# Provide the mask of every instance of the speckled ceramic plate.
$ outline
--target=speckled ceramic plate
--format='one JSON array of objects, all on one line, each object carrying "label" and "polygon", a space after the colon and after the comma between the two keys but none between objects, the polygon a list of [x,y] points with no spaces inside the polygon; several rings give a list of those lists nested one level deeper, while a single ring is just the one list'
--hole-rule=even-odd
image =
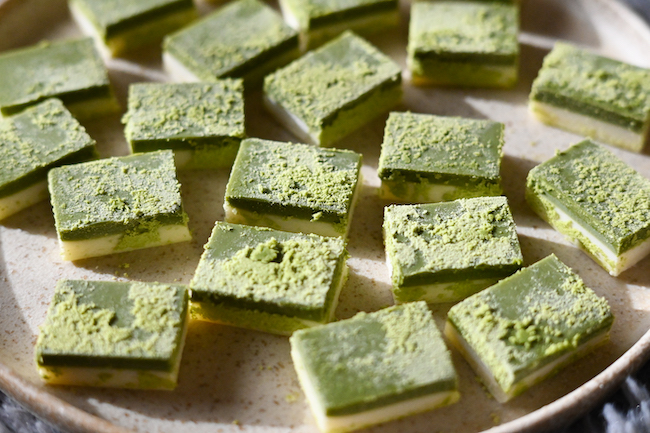
[{"label": "speckled ceramic plate", "polygon": [[[33,363],[33,346],[58,278],[123,279],[188,283],[215,220],[223,219],[222,201],[227,171],[181,172],[184,198],[194,236],[191,242],[71,263],[60,260],[49,202],[41,203],[1,222],[0,230],[0,387],[35,411],[72,431],[114,432],[129,430],[144,432],[316,432],[316,428],[292,367],[287,338],[194,321],[190,326],[177,388],[173,393],[44,386],[40,381]],[[650,68],[650,30],[626,8],[614,0],[531,0],[523,2],[521,80],[514,91],[468,90],[405,87],[405,100],[398,110],[493,119],[507,124],[503,168],[504,188],[512,206],[526,262],[530,264],[552,252],[577,271],[591,288],[608,299],[616,316],[610,343],[507,404],[499,404],[485,393],[467,364],[455,353],[454,360],[460,375],[461,403],[373,428],[377,432],[472,432],[490,429],[494,432],[526,431],[553,426],[585,411],[646,358],[650,350],[650,258],[615,279],[611,277],[533,214],[523,201],[524,180],[530,168],[581,138],[544,126],[529,116],[525,105],[532,80],[555,39],[565,39],[614,57]],[[373,311],[391,304],[387,269],[384,264],[381,229],[383,203],[376,198],[376,167],[386,115],[346,139],[340,146],[363,152],[365,185],[350,234],[351,276],[342,294],[337,316],[344,319],[361,310]],[[29,44],[43,38],[58,38],[78,35],[62,0],[6,0],[0,8],[0,49]],[[133,59],[109,61],[111,76],[123,104],[129,82],[166,79],[160,68],[160,52],[153,51],[136,54]],[[102,157],[128,153],[118,116],[87,124],[90,134],[98,140]],[[249,136],[283,140],[293,139],[262,110],[258,93],[247,98],[247,128]],[[404,65],[409,5],[403,4],[402,26],[371,41]],[[616,154],[650,178],[650,157],[613,149]],[[446,308],[436,308],[437,322],[442,325]]]}]

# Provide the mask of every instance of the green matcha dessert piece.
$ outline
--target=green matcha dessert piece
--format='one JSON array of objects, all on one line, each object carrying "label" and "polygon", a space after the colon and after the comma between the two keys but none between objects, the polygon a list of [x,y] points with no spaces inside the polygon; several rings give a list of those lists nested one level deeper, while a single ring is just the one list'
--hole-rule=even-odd
[{"label": "green matcha dessert piece", "polygon": [[188,317],[188,291],[184,286],[155,283],[72,280],[59,280],[44,323],[41,327],[36,345],[36,363],[40,375],[48,384],[153,389],[175,389],[186,334]]},{"label": "green matcha dessert piece", "polygon": [[165,68],[174,80],[183,82],[192,81],[213,81],[219,78],[244,78],[246,85],[258,86],[265,75],[295,59],[299,54],[298,32],[285,24],[280,15],[271,8],[259,0],[236,0],[219,9],[193,24],[165,38],[163,59]]},{"label": "green matcha dessert piece", "polygon": [[469,1],[412,2],[408,46],[407,65],[414,85],[443,85],[469,87],[512,87],[517,82],[519,57],[518,33],[519,29],[519,5],[499,2]]},{"label": "green matcha dessert piece", "polygon": [[270,227],[275,229],[293,232],[313,233],[325,236],[346,236],[352,216],[352,212],[362,183],[360,179],[361,155],[348,150],[322,149],[307,145],[277,142],[257,139],[247,139],[242,142],[226,188],[224,206],[227,222]]},{"label": "green matcha dessert piece", "polygon": [[557,372],[562,368],[608,340],[613,317],[606,299],[600,297],[584,285],[583,280],[552,255],[505,279],[493,286],[466,299],[450,309],[445,330],[447,338],[461,353],[481,378],[483,382],[499,402],[505,402]]},{"label": "green matcha dessert piece", "polygon": [[312,49],[347,30],[351,30],[362,35],[367,35],[395,27],[399,22],[398,0],[280,0],[280,6],[284,17],[287,23],[300,32],[301,46],[303,50]]},{"label": "green matcha dessert piece", "polygon": [[47,198],[47,171],[54,167],[98,158],[95,142],[58,99],[49,99],[6,119],[0,119],[0,220]]},{"label": "green matcha dessert piece", "polygon": [[182,27],[197,17],[197,13],[192,0],[68,0],[72,15],[83,32],[96,40],[98,47],[110,56],[119,56],[130,51],[156,43],[160,43],[165,35]]},{"label": "green matcha dessert piece", "polygon": [[538,119],[547,124],[633,151],[639,152],[648,140],[650,127],[650,69],[645,69],[594,54],[565,43],[558,42],[544,60],[543,65],[533,84],[530,96],[530,110]]},{"label": "green matcha dessert piece", "polygon": [[106,159],[56,168],[48,173],[49,189],[63,260],[75,260],[191,240],[191,235],[188,228],[188,218],[183,209],[172,150],[154,152]]},{"label": "green matcha dessert piece", "polygon": [[90,119],[119,111],[119,106],[110,85],[107,70],[95,48],[92,39],[84,39],[49,42],[43,42],[30,47],[18,49],[0,54],[0,114],[6,116],[17,113],[27,107],[48,98],[53,97],[60,98],[77,119]]},{"label": "green matcha dessert piece", "polygon": [[383,227],[387,261],[391,276],[393,297],[398,304],[422,299],[429,303],[456,302],[493,284],[521,268],[523,261],[513,218],[505,197],[481,197],[450,202],[418,205],[395,205],[386,207]]},{"label": "green matcha dessert piece", "polygon": [[360,313],[352,318],[318,327],[296,331],[290,339],[292,359],[301,385],[321,431],[325,433],[350,431],[389,421],[454,403],[459,399],[458,382],[449,351],[446,346],[429,310],[424,302],[415,302],[370,313]]},{"label": "green matcha dessert piece", "polygon": [[270,112],[297,137],[308,143],[327,147],[354,131],[399,102],[402,96],[400,67],[389,58],[367,42],[350,32],[346,32],[341,36],[318,49],[310,52],[287,66],[266,77],[264,85],[265,103]]},{"label": "green matcha dessert piece", "polygon": [[291,335],[295,330],[327,323],[333,319],[339,295],[347,276],[345,243],[341,238],[323,237],[311,234],[297,234],[256,227],[217,222],[191,282],[192,317],[203,320],[283,335]]},{"label": "green matcha dessert piece", "polygon": [[389,117],[386,126],[378,168],[378,175],[382,182],[379,191],[380,196],[386,199],[410,202],[431,202],[448,201],[460,198],[502,195],[500,184],[500,166],[504,141],[504,125],[498,122],[419,114],[392,112]]},{"label": "green matcha dessert piece", "polygon": [[125,134],[133,153],[154,151],[161,149],[173,149],[177,168],[229,168],[235,159],[241,140],[245,137],[243,83],[241,79],[222,79],[212,83],[190,83],[176,84],[144,83],[132,84],[129,90],[128,112],[123,119],[125,125]]},{"label": "green matcha dessert piece", "polygon": [[650,253],[650,181],[634,170],[603,147],[587,139],[562,152],[531,170],[527,178],[526,199],[535,212],[557,230],[582,249],[614,277],[635,264]]}]

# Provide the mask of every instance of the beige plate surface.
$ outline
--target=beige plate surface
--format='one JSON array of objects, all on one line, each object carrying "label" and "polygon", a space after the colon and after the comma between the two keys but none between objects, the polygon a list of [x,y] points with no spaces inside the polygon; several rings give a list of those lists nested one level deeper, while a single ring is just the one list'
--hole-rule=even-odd
[{"label": "beige plate surface", "polygon": [[[130,429],[142,432],[313,432],[317,431],[293,370],[287,338],[203,323],[191,323],[177,390],[170,392],[152,392],[43,386],[36,373],[32,354],[38,328],[42,322],[57,278],[127,279],[188,283],[215,220],[223,219],[222,200],[228,172],[181,172],[184,198],[194,236],[192,242],[71,263],[61,261],[49,203],[41,203],[2,222],[0,226],[0,387],[41,414],[70,430],[111,432]],[[650,67],[650,31],[629,11],[613,0],[532,0],[523,3],[521,81],[514,91],[468,90],[405,87],[405,101],[397,110],[493,119],[507,124],[503,173],[505,190],[512,205],[526,261],[532,263],[552,252],[576,270],[595,291],[609,300],[616,316],[611,343],[504,406],[487,396],[464,361],[455,353],[454,360],[460,375],[461,401],[456,405],[373,428],[374,432],[470,432],[494,428],[494,432],[527,431],[549,426],[581,413],[643,361],[650,350],[650,285],[649,258],[615,280],[530,212],[523,199],[524,178],[530,168],[581,138],[540,124],[528,115],[525,104],[532,81],[554,39],[565,39],[635,64]],[[350,279],[342,294],[337,316],[344,319],[361,310],[372,311],[391,304],[381,236],[382,204],[376,197],[376,166],[386,115],[347,139],[340,145],[363,153],[365,186],[350,234]],[[9,0],[0,13],[0,49],[32,43],[43,37],[57,38],[78,35],[62,0]],[[166,79],[160,71],[159,53],[144,52],[129,60],[109,61],[112,79],[123,104],[129,82]],[[118,116],[86,125],[105,156],[128,153]],[[262,110],[259,93],[247,99],[247,128],[250,136],[286,140],[292,138]],[[404,65],[408,5],[404,4],[402,27],[371,40]],[[614,150],[619,156],[650,178],[650,157]],[[446,307],[435,309],[439,326],[443,321]]]}]

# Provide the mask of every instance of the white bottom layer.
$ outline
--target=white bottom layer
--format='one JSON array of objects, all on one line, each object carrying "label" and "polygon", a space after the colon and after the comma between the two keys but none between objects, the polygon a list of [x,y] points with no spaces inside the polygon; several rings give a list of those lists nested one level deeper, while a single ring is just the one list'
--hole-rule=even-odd
[{"label": "white bottom layer", "polygon": [[631,131],[622,127],[562,108],[555,107],[546,103],[535,101],[530,101],[529,106],[531,112],[542,122],[568,131],[583,135],[635,152],[640,152],[643,148],[648,138],[648,127],[646,124],[645,133],[642,134]]},{"label": "white bottom layer", "polygon": [[512,385],[511,389],[504,391],[498,383],[490,370],[483,362],[473,349],[449,322],[447,322],[444,331],[445,335],[453,346],[456,347],[470,365],[480,377],[484,384],[499,403],[504,403],[523,392],[534,385],[553,375],[565,366],[584,355],[596,347],[606,342],[609,338],[609,332],[604,332],[596,336],[585,342],[575,350],[566,354],[547,364]]},{"label": "white bottom layer", "polygon": [[[546,195],[536,197],[545,202],[546,207],[552,208],[557,216],[557,222],[552,221],[548,222],[555,228],[569,238],[569,240],[579,247],[588,254],[598,263],[613,276],[617,276],[637,263],[650,253],[650,237],[638,245],[623,253],[619,256],[610,246],[604,243],[590,232],[590,230],[580,221],[567,213],[557,205],[556,201],[553,197]],[[566,226],[566,224],[578,232],[573,236],[565,231],[562,226]],[[588,245],[594,247],[588,249]]]},{"label": "white bottom layer", "polygon": [[43,380],[52,385],[71,385],[104,387],[146,389],[172,390],[176,387],[178,375],[189,323],[189,314],[187,314],[183,329],[183,333],[178,354],[170,371],[141,370],[106,368],[88,367],[68,367],[60,366],[52,367],[37,365],[38,371]]},{"label": "white bottom layer", "polygon": [[[399,292],[403,293],[407,296],[400,296],[393,293],[395,303],[399,304],[421,300],[425,301],[429,304],[455,302],[459,301],[483,289],[492,286],[499,280],[494,278],[492,279],[481,279],[461,281],[446,283],[411,286],[399,288]],[[421,296],[414,297],[407,295],[410,293],[421,293]]]},{"label": "white bottom layer", "polygon": [[172,55],[164,51],[162,56],[164,69],[171,79],[172,82],[193,83],[203,81],[198,77]]},{"label": "white bottom layer", "polygon": [[318,146],[320,145],[320,136],[310,132],[308,126],[299,118],[292,113],[288,111],[271,99],[264,95],[263,100],[265,108],[276,118],[279,120],[282,125],[286,128],[295,136],[302,141],[306,143]]},{"label": "white bottom layer", "polygon": [[444,391],[433,394],[422,396],[353,414],[337,416],[327,416],[311,380],[304,366],[300,353],[292,349],[291,354],[300,383],[309,403],[320,430],[325,433],[340,433],[354,430],[386,422],[454,403],[459,400],[461,394],[456,390]]},{"label": "white bottom layer", "polygon": [[[149,242],[142,246],[126,247],[121,247],[120,244],[124,237],[122,234],[112,235],[93,239],[73,241],[59,241],[61,249],[62,259],[71,261],[106,255],[121,252],[164,245],[191,240],[191,233],[186,225],[169,225],[159,227],[158,232],[155,237],[155,241]],[[143,233],[143,239],[150,239],[151,233]]]},{"label": "white bottom layer", "polygon": [[0,198],[0,220],[16,213],[26,208],[46,199],[48,195],[47,181],[42,181],[13,194]]}]

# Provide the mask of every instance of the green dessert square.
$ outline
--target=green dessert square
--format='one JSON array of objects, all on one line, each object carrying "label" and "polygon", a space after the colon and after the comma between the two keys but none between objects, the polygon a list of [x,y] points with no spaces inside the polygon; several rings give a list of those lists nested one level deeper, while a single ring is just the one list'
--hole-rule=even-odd
[{"label": "green dessert square", "polygon": [[395,27],[399,22],[398,0],[280,0],[280,6],[284,17],[287,23],[300,32],[301,46],[303,50],[312,49],[331,39],[346,30],[351,30],[360,35],[368,35]]},{"label": "green dessert square", "polygon": [[386,207],[383,227],[387,262],[391,275],[393,297],[396,303],[424,300],[429,303],[456,302],[489,286],[518,270],[524,264],[519,244],[514,221],[505,197],[483,197],[443,203],[416,205],[395,205]]},{"label": "green dessert square", "polygon": [[580,277],[552,255],[468,298],[450,309],[445,330],[447,338],[463,355],[498,401],[505,402],[557,372],[562,368],[609,339],[609,332],[614,319],[607,301],[585,286]]},{"label": "green dessert square", "polygon": [[298,33],[284,22],[279,14],[260,0],[237,0],[224,6],[193,24],[165,38],[163,59],[166,70],[176,81],[213,81],[219,78],[244,78],[246,85],[259,85],[265,75],[295,59],[299,54]]},{"label": "green dessert square", "polygon": [[378,175],[382,182],[379,191],[380,196],[386,199],[413,202],[435,202],[482,196],[496,196],[502,194],[500,183],[500,168],[504,138],[504,124],[492,121],[438,116],[423,114],[400,113],[392,112],[386,124],[378,168]]},{"label": "green dessert square", "polygon": [[60,98],[77,119],[93,118],[119,111],[119,106],[111,88],[106,68],[95,48],[91,38],[50,42],[42,42],[36,45],[10,51],[0,54],[0,94],[0,114],[6,116],[17,113],[28,106],[52,97]]},{"label": "green dessert square", "polygon": [[318,49],[309,53],[265,78],[264,95],[266,107],[277,119],[297,137],[308,143],[323,146],[328,146],[361,127],[375,117],[397,104],[402,99],[401,70],[395,62],[364,40],[350,32],[346,32],[341,36]]},{"label": "green dessert square", "polygon": [[186,334],[188,317],[188,291],[184,286],[155,283],[72,280],[59,280],[45,322],[41,325],[35,351],[37,368],[43,380],[50,384],[153,389],[175,389]]},{"label": "green dessert square", "polygon": [[372,313],[360,313],[352,318],[318,327],[296,331],[290,339],[292,359],[302,388],[306,395],[320,430],[325,433],[350,431],[429,410],[456,402],[459,398],[457,376],[448,350],[428,308],[423,301],[389,308]]},{"label": "green dessert square", "polygon": [[87,134],[85,129],[75,120],[59,99],[49,99],[6,119],[0,119],[0,220],[47,198],[47,171],[56,166],[80,162],[97,158],[96,142]]},{"label": "green dessert square", "polygon": [[528,175],[526,187],[526,199],[538,215],[583,250],[612,275],[616,276],[636,263],[650,253],[650,180],[644,177],[603,147],[587,139],[558,154],[549,160],[532,169]]},{"label": "green dessert square", "polygon": [[177,168],[227,168],[231,166],[237,153],[241,140],[245,137],[243,83],[241,79],[222,79],[211,83],[191,83],[177,84],[143,83],[132,84],[129,90],[128,111],[123,120],[125,124],[125,134],[133,153],[154,151],[161,149],[173,149]]},{"label": "green dessert square", "polygon": [[167,150],[122,157],[117,157],[51,169],[48,175],[49,187],[56,228],[64,260],[75,260],[191,240],[191,235],[188,228],[188,218],[183,209],[172,151]]},{"label": "green dessert square", "polygon": [[165,35],[182,27],[197,17],[197,13],[192,0],[68,0],[73,17],[83,32],[97,41],[99,47],[111,56],[118,56],[141,47],[161,42]]},{"label": "green dessert square", "polygon": [[362,183],[360,179],[361,155],[348,150],[322,149],[307,145],[277,142],[257,139],[247,139],[242,142],[226,188],[224,206],[227,222],[264,226],[292,232],[314,233],[324,236],[346,236],[352,216],[352,212]]},{"label": "green dessert square", "polygon": [[345,242],[341,238],[323,237],[311,234],[297,234],[263,228],[217,222],[191,282],[192,317],[203,320],[283,335],[291,335],[295,330],[327,323],[333,319],[339,295],[347,275]]},{"label": "green dessert square", "polygon": [[407,65],[411,75],[412,82],[417,85],[444,85],[468,87],[512,87],[516,83],[518,75],[519,47],[517,38],[519,29],[519,5],[500,2],[470,1],[436,1],[432,2],[414,2],[411,6],[411,18],[409,31]]},{"label": "green dessert square", "polygon": [[529,108],[538,119],[547,124],[633,151],[640,152],[648,140],[650,128],[650,69],[645,69],[594,54],[565,43],[558,42],[553,49],[546,57],[531,90]]}]

